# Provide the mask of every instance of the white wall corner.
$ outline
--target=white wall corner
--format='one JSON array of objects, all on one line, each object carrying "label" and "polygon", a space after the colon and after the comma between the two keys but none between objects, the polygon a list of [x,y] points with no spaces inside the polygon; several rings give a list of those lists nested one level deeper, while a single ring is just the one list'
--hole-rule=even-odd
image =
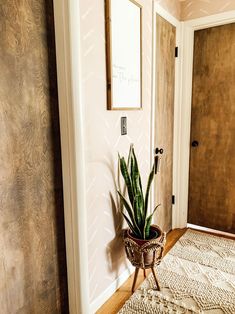
[{"label": "white wall corner", "polygon": [[87,236],[85,178],[84,139],[83,130],[83,123],[84,119],[83,115],[81,79],[80,40],[80,1],[76,0],[55,0],[54,5],[55,31],[57,63],[58,90],[61,139],[63,182],[66,245],[67,270],[68,278],[69,312],[72,314],[86,314],[89,310],[89,293]]}]

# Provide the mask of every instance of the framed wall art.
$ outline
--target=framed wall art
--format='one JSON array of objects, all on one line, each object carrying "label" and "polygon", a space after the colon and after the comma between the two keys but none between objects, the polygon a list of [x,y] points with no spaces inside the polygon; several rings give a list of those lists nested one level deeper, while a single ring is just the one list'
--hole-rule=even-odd
[{"label": "framed wall art", "polygon": [[142,6],[133,0],[106,0],[105,6],[106,18],[106,48],[107,70],[107,101],[109,110],[134,110],[142,108]]}]

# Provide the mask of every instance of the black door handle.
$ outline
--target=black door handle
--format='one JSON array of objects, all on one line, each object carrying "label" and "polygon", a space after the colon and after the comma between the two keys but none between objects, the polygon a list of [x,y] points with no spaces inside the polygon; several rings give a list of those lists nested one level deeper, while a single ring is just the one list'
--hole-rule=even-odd
[{"label": "black door handle", "polygon": [[192,142],[192,147],[198,147],[199,146],[199,142],[195,140]]},{"label": "black door handle", "polygon": [[156,148],[155,151],[156,154],[163,154],[164,150],[161,148],[162,149]]},{"label": "black door handle", "polygon": [[154,161],[154,172],[156,175],[158,171],[159,161],[159,157],[156,155],[155,154]]}]

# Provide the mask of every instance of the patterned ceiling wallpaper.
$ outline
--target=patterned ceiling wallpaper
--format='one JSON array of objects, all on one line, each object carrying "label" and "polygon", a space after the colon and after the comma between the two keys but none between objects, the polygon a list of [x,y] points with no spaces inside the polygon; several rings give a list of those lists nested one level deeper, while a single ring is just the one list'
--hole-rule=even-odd
[{"label": "patterned ceiling wallpaper", "polygon": [[179,0],[157,0],[156,2],[160,5],[166,10],[171,13],[171,15],[175,16],[176,18],[180,20],[181,14],[181,4]]},{"label": "patterned ceiling wallpaper", "polygon": [[224,12],[226,11],[235,10],[235,1],[233,0],[181,0],[181,20],[187,20],[201,17],[215,14]]}]

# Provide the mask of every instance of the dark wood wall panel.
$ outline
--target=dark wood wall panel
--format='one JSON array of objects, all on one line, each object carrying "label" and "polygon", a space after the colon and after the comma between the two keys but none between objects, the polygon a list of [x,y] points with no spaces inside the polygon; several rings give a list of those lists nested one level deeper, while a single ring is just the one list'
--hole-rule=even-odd
[{"label": "dark wood wall panel", "polygon": [[53,5],[52,0],[3,0],[0,7],[0,166],[0,312],[4,314],[23,313],[66,313],[68,308],[67,299],[67,284],[64,230],[63,197],[61,167],[60,140],[58,111],[53,14]]},{"label": "dark wood wall panel", "polygon": [[233,233],[235,233],[235,149],[234,141],[235,139],[235,23],[206,29],[195,32],[194,53],[194,65],[193,84],[192,109],[191,142],[197,140],[200,144],[196,147],[191,147],[189,201],[188,221],[194,224]]}]

